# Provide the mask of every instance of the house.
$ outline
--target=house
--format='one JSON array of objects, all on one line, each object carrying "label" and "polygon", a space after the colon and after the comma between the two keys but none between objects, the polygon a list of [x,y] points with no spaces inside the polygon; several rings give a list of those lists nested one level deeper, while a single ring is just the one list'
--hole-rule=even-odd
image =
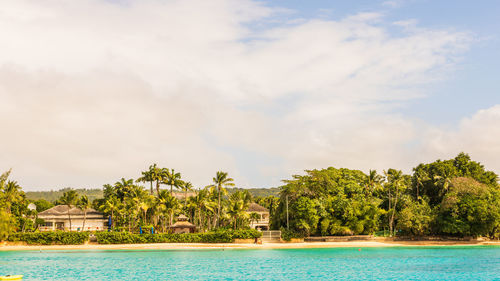
[{"label": "house", "polygon": [[178,216],[176,223],[175,223],[169,227],[173,233],[194,233],[196,229],[196,226],[188,221],[188,218],[184,215],[182,214]]},{"label": "house", "polygon": [[[256,203],[250,203],[250,204],[246,211],[247,213],[250,217],[250,226],[252,229],[263,230],[269,230],[269,220],[270,214],[268,209]],[[252,219],[252,213],[256,213],[258,218]]]},{"label": "house", "polygon": [[[107,219],[102,212],[99,212],[91,208],[87,209],[85,223],[85,229],[83,229],[84,213],[81,209],[74,207],[70,208],[66,205],[58,205],[54,207],[39,213],[38,214],[38,218],[44,220],[44,224],[39,227],[40,231],[52,231],[56,230],[73,231],[99,231],[107,229],[108,220]],[[70,227],[68,210],[69,208],[69,214],[71,218],[71,230]]]}]

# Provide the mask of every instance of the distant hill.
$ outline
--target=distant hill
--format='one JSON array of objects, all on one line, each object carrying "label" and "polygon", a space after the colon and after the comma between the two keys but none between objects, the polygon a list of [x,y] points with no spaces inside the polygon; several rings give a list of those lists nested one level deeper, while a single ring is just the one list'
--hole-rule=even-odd
[{"label": "distant hill", "polygon": [[253,197],[267,197],[272,195],[275,196],[279,196],[279,193],[280,189],[276,187],[274,188],[251,188],[247,189],[241,188],[227,188],[229,194],[231,194],[237,191],[243,190],[247,190],[251,193]]},{"label": "distant hill", "polygon": [[[69,188],[65,188],[60,190],[54,191],[55,190],[47,191],[31,191],[25,192],[28,199],[33,200],[44,199],[48,201],[52,202],[60,198],[64,192],[70,190]],[[248,189],[238,188],[228,188],[229,195],[233,193],[240,190],[247,190],[251,193],[253,197],[266,197],[271,195],[278,196],[279,194],[279,188],[252,188]],[[92,201],[95,199],[103,197],[103,189],[75,189],[79,196],[85,195]]]},{"label": "distant hill", "polygon": [[[70,188],[65,188],[56,191],[50,190],[52,191],[29,191],[25,192],[27,198],[33,200],[44,199],[50,202],[52,202],[58,199],[62,196],[64,192],[70,190]],[[103,189],[75,189],[79,196],[86,195],[91,201],[95,199],[103,197]]]}]

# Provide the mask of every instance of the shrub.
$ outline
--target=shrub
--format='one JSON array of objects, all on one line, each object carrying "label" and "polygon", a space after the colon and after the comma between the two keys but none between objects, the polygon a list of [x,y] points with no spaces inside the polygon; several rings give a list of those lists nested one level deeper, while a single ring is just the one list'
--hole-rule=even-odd
[{"label": "shrub", "polygon": [[201,233],[166,234],[135,234],[127,232],[100,232],[96,233],[98,244],[121,244],[144,243],[230,243],[234,242],[234,239],[252,239],[261,237],[262,233],[258,231],[248,229],[250,230],[239,230],[235,231],[229,230],[221,230],[213,232]]},{"label": "shrub", "polygon": [[232,236],[235,239],[252,239],[259,238],[262,236],[262,232],[254,229],[240,229],[242,230],[237,230],[233,231]]},{"label": "shrub", "polygon": [[296,232],[292,230],[288,230],[284,228],[281,228],[281,238],[285,241],[291,241],[292,238],[304,238],[304,235],[298,232]]},{"label": "shrub", "polygon": [[84,244],[89,238],[89,232],[69,232],[55,231],[53,232],[43,232],[21,233],[14,233],[10,235],[7,240],[13,242],[21,241],[25,242],[30,245],[69,245]]}]

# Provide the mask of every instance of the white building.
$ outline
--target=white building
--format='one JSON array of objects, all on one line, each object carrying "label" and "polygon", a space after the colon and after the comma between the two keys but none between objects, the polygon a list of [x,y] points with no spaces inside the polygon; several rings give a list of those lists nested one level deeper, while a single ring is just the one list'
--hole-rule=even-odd
[{"label": "white building", "polygon": [[99,212],[91,208],[87,209],[85,221],[85,229],[83,229],[84,213],[80,208],[73,207],[69,210],[69,214],[71,218],[71,230],[70,227],[68,212],[68,205],[58,205],[54,207],[39,213],[37,218],[43,219],[45,223],[39,227],[40,231],[53,231],[57,230],[72,231],[98,231],[107,230],[107,225],[108,221],[102,212]]},{"label": "white building", "polygon": [[251,203],[246,211],[250,216],[251,213],[255,213],[258,214],[258,219],[254,220],[250,219],[250,227],[254,229],[261,230],[269,230],[269,222],[270,214],[268,209],[258,204],[254,203]]}]

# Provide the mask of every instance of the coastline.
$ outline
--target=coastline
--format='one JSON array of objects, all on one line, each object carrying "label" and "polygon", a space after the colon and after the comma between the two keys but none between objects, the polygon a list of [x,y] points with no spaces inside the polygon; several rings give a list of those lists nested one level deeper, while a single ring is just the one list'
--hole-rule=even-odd
[{"label": "coastline", "polygon": [[410,247],[414,246],[418,247],[441,246],[500,246],[500,241],[474,242],[465,241],[461,242],[453,241],[386,241],[382,242],[376,241],[350,241],[348,242],[313,242],[291,243],[274,243],[252,244],[224,243],[162,243],[140,244],[96,244],[92,243],[81,245],[23,245],[5,244],[0,246],[0,252],[7,251],[24,251],[69,250],[185,250],[208,249],[292,249],[315,248],[362,248],[385,247]]}]

